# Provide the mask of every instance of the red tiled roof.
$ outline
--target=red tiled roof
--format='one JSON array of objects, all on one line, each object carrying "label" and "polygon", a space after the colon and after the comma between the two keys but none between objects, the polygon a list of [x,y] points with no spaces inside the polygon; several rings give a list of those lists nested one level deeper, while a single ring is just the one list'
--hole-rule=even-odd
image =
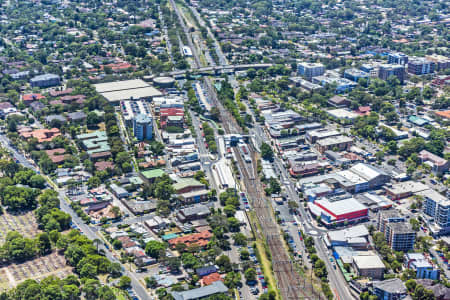
[{"label": "red tiled roof", "polygon": [[203,285],[209,285],[215,282],[219,281],[223,281],[219,273],[215,272],[216,273],[212,273],[203,277],[202,280]]},{"label": "red tiled roof", "polygon": [[212,236],[211,232],[207,231],[201,231],[203,232],[191,234],[169,240],[169,242],[170,246],[174,246],[177,244],[182,243],[187,245],[185,246],[189,246],[195,244],[196,244],[201,247],[203,247],[207,245],[209,241]]},{"label": "red tiled roof", "polygon": [[24,94],[22,98],[23,101],[34,101],[38,100],[43,99],[46,97],[41,94],[35,93],[31,93],[33,94]]},{"label": "red tiled roof", "polygon": [[19,134],[26,139],[31,138],[36,138],[38,141],[40,143],[48,141],[52,141],[55,137],[62,135],[61,134],[58,128],[54,128],[50,129],[37,129],[33,131],[24,131]]},{"label": "red tiled roof", "polygon": [[55,97],[66,95],[67,95],[73,92],[73,89],[72,88],[68,88],[68,89],[61,91],[51,90],[49,93],[50,96]]},{"label": "red tiled roof", "polygon": [[98,171],[102,171],[108,169],[112,169],[114,168],[114,164],[113,162],[105,161],[95,162],[95,167]]}]

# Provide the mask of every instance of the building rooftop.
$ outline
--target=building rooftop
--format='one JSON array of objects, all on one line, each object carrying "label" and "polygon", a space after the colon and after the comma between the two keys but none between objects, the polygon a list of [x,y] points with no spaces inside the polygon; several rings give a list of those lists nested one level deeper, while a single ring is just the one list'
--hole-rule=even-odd
[{"label": "building rooftop", "polygon": [[351,120],[357,118],[359,115],[356,113],[347,109],[339,108],[337,109],[328,110],[327,113],[333,117],[340,119],[347,119]]},{"label": "building rooftop", "polygon": [[393,279],[389,279],[382,281],[372,283],[374,287],[379,289],[385,291],[390,294],[405,294],[407,293],[407,289],[405,285],[401,279],[397,278],[391,278]]},{"label": "building rooftop", "polygon": [[151,169],[153,170],[149,170],[141,172],[141,173],[145,178],[150,179],[160,177],[164,175],[166,173],[161,169]]},{"label": "building rooftop", "polygon": [[353,262],[357,265],[358,269],[385,269],[385,266],[383,262],[378,255],[359,255],[353,257]]},{"label": "building rooftop", "polygon": [[385,187],[386,191],[396,195],[398,194],[409,193],[415,193],[427,190],[430,188],[426,185],[420,182],[414,181],[405,181],[407,182],[402,182],[392,185],[392,187]]},{"label": "building rooftop", "polygon": [[171,292],[171,293],[175,300],[191,300],[205,298],[212,295],[220,293],[224,293],[228,292],[228,288],[224,285],[222,281],[216,281],[211,284],[206,286],[194,289],[188,291],[178,292]]},{"label": "building rooftop", "polygon": [[315,204],[317,204],[321,206],[330,212],[336,215],[342,215],[353,212],[362,210],[367,209],[367,207],[356,200],[355,198],[351,197],[352,198],[347,198],[342,200],[332,201],[331,201],[327,198],[322,198],[318,200],[315,201]]},{"label": "building rooftop", "polygon": [[411,233],[415,233],[415,232],[412,228],[411,224],[406,222],[390,222],[388,226],[390,227],[392,231],[396,234],[402,233],[403,234]]}]

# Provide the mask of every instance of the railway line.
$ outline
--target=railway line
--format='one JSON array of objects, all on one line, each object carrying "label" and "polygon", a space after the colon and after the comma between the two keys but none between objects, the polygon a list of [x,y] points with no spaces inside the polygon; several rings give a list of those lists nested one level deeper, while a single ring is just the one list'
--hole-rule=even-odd
[{"label": "railway line", "polygon": [[[272,266],[280,293],[284,300],[315,299],[306,294],[307,286],[306,281],[302,283],[284,244],[283,240],[268,200],[265,195],[257,175],[257,153],[254,148],[249,146],[247,155],[251,160],[244,161],[241,151],[238,147],[234,147],[233,150],[241,171],[245,189],[253,207],[261,229],[260,235],[265,238],[271,254],[272,262]],[[242,130],[229,111],[225,109],[219,100],[215,89],[210,78],[204,76],[203,81],[214,106],[219,110],[220,119],[224,130],[226,134],[238,133],[241,134]],[[194,62],[197,68],[201,67],[200,60],[190,34],[181,14],[174,0],[169,0],[177,15],[180,23],[187,37],[188,43],[193,53]]]},{"label": "railway line", "polygon": [[[292,261],[289,256],[274,216],[268,201],[262,188],[262,184],[259,180],[257,175],[257,153],[253,147],[249,145],[248,150],[248,155],[252,158],[250,163],[244,161],[242,154],[242,150],[238,147],[233,147],[234,154],[237,160],[246,192],[254,210],[261,228],[261,234],[265,239],[269,248],[272,258],[272,266],[282,298],[285,300],[312,299],[317,299],[309,296],[306,291],[312,290],[310,284],[301,281],[298,273],[295,269]],[[219,110],[220,116],[225,133],[229,134],[234,133],[242,133],[242,130],[232,116],[230,112],[225,109],[219,100],[215,90],[209,78],[204,78],[205,86],[214,104]]]}]

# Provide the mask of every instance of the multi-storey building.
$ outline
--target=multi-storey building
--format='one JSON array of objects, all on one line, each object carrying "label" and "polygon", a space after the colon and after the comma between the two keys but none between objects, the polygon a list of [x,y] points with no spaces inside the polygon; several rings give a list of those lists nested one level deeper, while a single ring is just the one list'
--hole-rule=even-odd
[{"label": "multi-storey building", "polygon": [[323,75],[325,71],[324,65],[320,63],[311,63],[303,62],[298,64],[298,74],[304,76],[308,78],[310,78]]},{"label": "multi-storey building", "polygon": [[435,63],[425,58],[413,58],[415,59],[411,59],[408,63],[408,73],[417,75],[421,75],[434,73],[435,69]]},{"label": "multi-storey building", "polygon": [[402,53],[396,52],[394,53],[389,53],[388,58],[388,62],[389,64],[393,64],[406,65],[408,62],[408,56]]},{"label": "multi-storey building", "polygon": [[142,114],[138,114],[133,120],[133,127],[134,135],[139,141],[146,140],[150,140],[152,139],[153,123],[153,119],[148,115]]},{"label": "multi-storey building", "polygon": [[450,230],[450,200],[446,197],[433,190],[430,189],[419,193],[417,193],[425,199],[425,203],[424,210],[425,214],[433,218],[433,226],[430,227],[432,234],[438,235],[449,232]]},{"label": "multi-storey building", "polygon": [[380,65],[378,75],[379,78],[383,80],[387,80],[390,76],[394,76],[398,78],[401,83],[403,83],[405,78],[405,68],[403,65],[393,64],[382,64],[384,65]]},{"label": "multi-storey building", "polygon": [[416,232],[412,228],[410,224],[406,221],[404,217],[398,215],[398,211],[391,210],[389,211],[381,211],[378,215],[378,220],[377,229],[383,233],[387,242],[392,249],[396,251],[408,251],[412,249],[414,245],[416,237]]}]

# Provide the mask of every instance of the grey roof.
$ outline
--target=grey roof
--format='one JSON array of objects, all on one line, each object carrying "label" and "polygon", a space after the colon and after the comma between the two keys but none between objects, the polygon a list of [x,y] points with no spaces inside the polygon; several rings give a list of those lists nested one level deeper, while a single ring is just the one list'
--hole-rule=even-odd
[{"label": "grey roof", "polygon": [[206,215],[210,214],[210,209],[205,205],[201,204],[197,204],[192,206],[191,206],[181,209],[180,210],[180,211],[183,215],[187,217],[192,216],[196,216],[196,215],[200,216],[202,215]]},{"label": "grey roof", "polygon": [[408,291],[407,290],[404,284],[401,279],[397,278],[392,278],[394,279],[390,279],[378,282],[374,282],[373,285],[374,287],[389,293],[392,294],[404,294]]},{"label": "grey roof", "polygon": [[30,107],[34,110],[32,111],[37,111],[41,110],[45,108],[45,105],[43,103],[36,101],[32,103],[31,102]]},{"label": "grey roof", "polygon": [[37,81],[53,79],[59,79],[59,76],[55,74],[42,74],[44,75],[39,75],[32,78],[31,80],[32,82]]},{"label": "grey roof", "polygon": [[76,111],[78,112],[73,112],[68,114],[68,117],[72,120],[80,120],[86,118],[86,114],[85,113],[81,111]]},{"label": "grey roof", "polygon": [[67,121],[66,120],[66,118],[64,116],[60,115],[50,115],[45,118],[48,123],[49,121],[49,123],[53,121],[53,120],[57,120],[63,122]]},{"label": "grey roof", "polygon": [[210,285],[187,291],[181,292],[171,292],[171,294],[174,298],[176,300],[190,300],[199,299],[220,293],[226,293],[229,289],[224,285],[222,281],[216,281]]}]

